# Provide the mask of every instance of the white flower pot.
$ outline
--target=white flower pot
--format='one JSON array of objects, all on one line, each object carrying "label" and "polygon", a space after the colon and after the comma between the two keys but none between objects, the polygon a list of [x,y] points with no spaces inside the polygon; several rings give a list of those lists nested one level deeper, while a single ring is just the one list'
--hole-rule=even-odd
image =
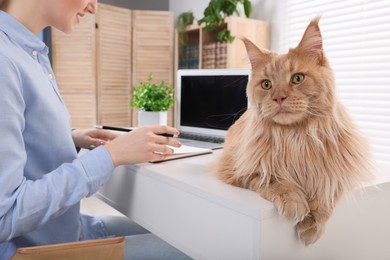
[{"label": "white flower pot", "polygon": [[140,110],[138,113],[138,126],[155,125],[167,125],[167,111],[161,111],[157,112],[145,111]]}]

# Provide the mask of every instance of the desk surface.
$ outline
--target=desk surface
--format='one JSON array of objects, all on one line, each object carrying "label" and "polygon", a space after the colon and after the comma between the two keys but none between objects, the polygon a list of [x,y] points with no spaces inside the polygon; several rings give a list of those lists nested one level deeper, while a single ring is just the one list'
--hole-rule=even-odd
[{"label": "desk surface", "polygon": [[[286,257],[290,259],[312,259],[321,255],[325,259],[390,259],[390,222],[386,219],[390,219],[390,175],[379,175],[375,185],[367,186],[363,194],[359,189],[340,202],[328,223],[325,235],[313,246],[305,247],[297,241],[293,223],[280,217],[271,202],[265,200],[252,191],[228,185],[218,179],[212,169],[212,163],[221,151],[216,151],[212,154],[152,164],[144,164],[118,167],[109,182],[99,192],[98,196],[115,208],[190,255],[197,259],[260,259],[282,259]],[[334,252],[335,247],[338,251]]]},{"label": "desk surface", "polygon": [[[233,209],[256,219],[261,219],[275,216],[277,214],[272,203],[262,198],[257,194],[248,190],[232,186],[224,183],[218,179],[212,169],[214,160],[222,150],[217,150],[212,154],[206,155],[154,164],[144,164],[141,166],[144,174],[170,184],[178,188],[181,188],[198,196]],[[131,168],[132,166],[126,166]]]}]

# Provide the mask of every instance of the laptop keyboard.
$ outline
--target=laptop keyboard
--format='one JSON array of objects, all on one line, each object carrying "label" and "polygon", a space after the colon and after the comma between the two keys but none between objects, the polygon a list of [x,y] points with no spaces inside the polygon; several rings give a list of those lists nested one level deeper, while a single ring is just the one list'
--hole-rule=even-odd
[{"label": "laptop keyboard", "polygon": [[195,140],[199,141],[215,143],[220,144],[224,143],[224,138],[220,137],[214,137],[202,135],[189,133],[181,133],[179,137],[180,138]]}]

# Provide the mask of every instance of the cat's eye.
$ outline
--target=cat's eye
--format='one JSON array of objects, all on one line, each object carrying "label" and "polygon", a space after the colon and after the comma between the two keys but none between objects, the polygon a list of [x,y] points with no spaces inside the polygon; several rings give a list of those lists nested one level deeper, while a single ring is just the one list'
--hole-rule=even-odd
[{"label": "cat's eye", "polygon": [[261,86],[264,90],[268,90],[272,88],[272,84],[270,80],[264,80],[261,82]]},{"label": "cat's eye", "polygon": [[296,85],[302,83],[305,78],[305,76],[301,73],[297,73],[293,75],[291,79],[291,83]]}]

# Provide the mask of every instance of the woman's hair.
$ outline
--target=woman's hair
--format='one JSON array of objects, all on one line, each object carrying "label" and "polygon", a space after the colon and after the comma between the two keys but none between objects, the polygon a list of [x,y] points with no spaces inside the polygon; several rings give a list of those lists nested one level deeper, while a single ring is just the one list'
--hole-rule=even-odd
[{"label": "woman's hair", "polygon": [[0,10],[4,10],[9,1],[10,0],[0,0]]}]

